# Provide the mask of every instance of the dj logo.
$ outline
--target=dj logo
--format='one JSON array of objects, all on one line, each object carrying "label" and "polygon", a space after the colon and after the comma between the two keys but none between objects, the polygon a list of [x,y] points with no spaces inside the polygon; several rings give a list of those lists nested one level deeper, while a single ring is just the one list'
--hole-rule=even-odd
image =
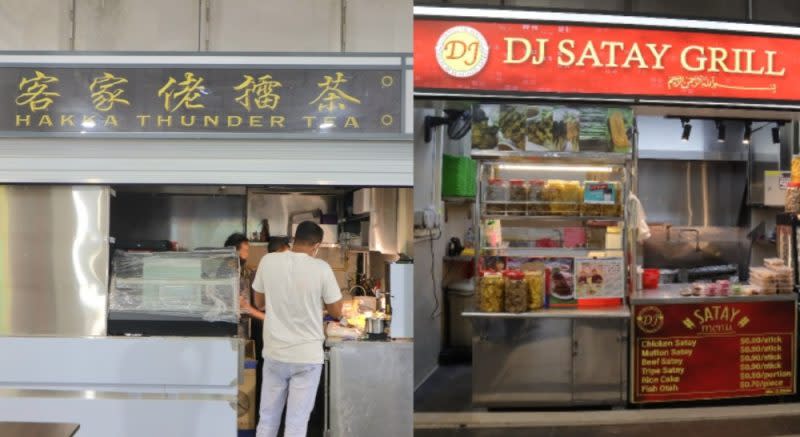
[{"label": "dj logo", "polygon": [[640,330],[648,334],[652,334],[658,332],[663,327],[664,321],[664,316],[662,312],[658,307],[652,306],[647,306],[640,311],[636,317],[636,323]]},{"label": "dj logo", "polygon": [[472,27],[464,26],[457,26],[449,29],[441,35],[436,45],[436,58],[441,68],[448,74],[455,77],[464,78],[473,76],[483,69],[488,59],[489,45],[481,33]]}]

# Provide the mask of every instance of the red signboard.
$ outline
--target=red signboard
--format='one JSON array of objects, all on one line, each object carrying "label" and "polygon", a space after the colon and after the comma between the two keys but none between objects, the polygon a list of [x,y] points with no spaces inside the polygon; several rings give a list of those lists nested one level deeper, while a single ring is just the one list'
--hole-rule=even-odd
[{"label": "red signboard", "polygon": [[786,301],[644,305],[634,305],[633,331],[632,402],[638,403],[683,401],[790,394],[795,393],[795,363],[796,301]]},{"label": "red signboard", "polygon": [[532,95],[635,97],[657,99],[794,102],[800,101],[800,39],[749,35],[586,25],[504,22],[456,21],[417,17],[414,26],[414,73],[416,90],[451,94]]}]

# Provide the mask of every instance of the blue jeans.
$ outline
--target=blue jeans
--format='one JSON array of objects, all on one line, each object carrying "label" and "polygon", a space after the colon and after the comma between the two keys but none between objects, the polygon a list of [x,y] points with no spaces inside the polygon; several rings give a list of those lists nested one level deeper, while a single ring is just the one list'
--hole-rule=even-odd
[{"label": "blue jeans", "polygon": [[286,415],[284,437],[306,437],[309,415],[313,409],[321,374],[322,364],[299,364],[278,362],[264,356],[263,371],[261,393],[260,418],[257,429],[256,437],[276,437],[278,432],[284,407],[286,405]]}]

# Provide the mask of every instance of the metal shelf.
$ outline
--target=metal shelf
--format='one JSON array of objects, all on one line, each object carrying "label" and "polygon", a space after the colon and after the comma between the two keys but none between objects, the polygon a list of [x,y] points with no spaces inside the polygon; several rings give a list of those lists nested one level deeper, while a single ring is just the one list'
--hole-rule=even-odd
[{"label": "metal shelf", "polygon": [[475,202],[475,198],[473,197],[443,197],[442,200],[443,202],[451,204],[470,204]]},{"label": "metal shelf", "polygon": [[452,262],[472,262],[475,260],[475,256],[468,256],[460,255],[458,256],[445,256],[443,257],[443,261]]},{"label": "metal shelf", "polygon": [[592,221],[615,222],[624,222],[624,218],[617,216],[597,216],[561,215],[534,216],[524,215],[505,215],[481,214],[481,219],[486,220],[497,220],[520,221],[555,221],[559,222],[568,221]]},{"label": "metal shelf", "polygon": [[624,252],[622,249],[581,249],[559,248],[493,248],[485,247],[481,249],[481,256],[500,256],[523,257],[541,258],[580,257],[596,257],[600,258],[619,257],[623,256]]},{"label": "metal shelf", "polygon": [[517,319],[532,318],[630,318],[630,307],[624,305],[610,307],[584,308],[580,307],[572,308],[548,308],[540,310],[520,313],[490,313],[474,311],[466,311],[462,313],[462,316],[470,318],[483,318],[490,319],[513,318]]},{"label": "metal shelf", "polygon": [[509,151],[487,150],[472,150],[471,157],[478,159],[490,159],[501,158],[508,161],[513,161],[515,159],[522,161],[551,161],[571,163],[586,163],[621,166],[632,160],[631,155],[619,153],[601,152],[561,152],[539,151]]}]

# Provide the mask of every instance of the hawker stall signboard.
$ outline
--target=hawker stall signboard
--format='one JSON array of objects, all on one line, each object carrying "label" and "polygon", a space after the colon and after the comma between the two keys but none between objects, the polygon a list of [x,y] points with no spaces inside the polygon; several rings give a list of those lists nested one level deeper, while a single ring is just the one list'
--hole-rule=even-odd
[{"label": "hawker stall signboard", "polygon": [[0,55],[0,134],[30,135],[53,134],[99,134],[118,133],[155,134],[219,133],[224,134],[400,134],[405,74],[401,57],[364,57],[356,60],[341,56],[327,56],[316,61],[313,57],[137,55],[100,56],[90,55]]},{"label": "hawker stall signboard", "polygon": [[[598,22],[565,22],[563,14],[532,11],[508,11],[457,9],[467,12],[450,14],[447,8],[415,7],[414,42],[415,94],[420,95],[438,95],[545,96],[552,95],[651,101],[678,100],[698,103],[718,101],[767,101],[790,104],[800,102],[800,56],[800,35],[759,35],[738,33],[720,29],[727,23],[709,22],[715,33],[702,30],[702,22],[692,21],[693,28],[677,30],[685,20],[645,19],[641,17],[581,16],[598,17]],[[778,26],[764,26],[769,28],[788,29]]]},{"label": "hawker stall signboard", "polygon": [[796,300],[780,301],[654,304],[634,305],[633,330],[632,402],[637,403],[666,402],[791,394],[795,393]]}]

